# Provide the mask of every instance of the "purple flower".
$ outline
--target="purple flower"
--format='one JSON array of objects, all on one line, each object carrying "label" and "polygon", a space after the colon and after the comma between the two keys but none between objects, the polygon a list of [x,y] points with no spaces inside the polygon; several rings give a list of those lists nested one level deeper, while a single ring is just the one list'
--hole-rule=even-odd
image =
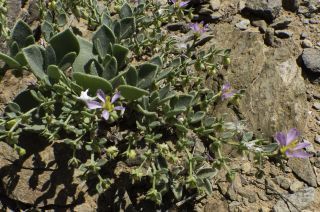
[{"label": "purple flower", "polygon": [[228,82],[222,86],[222,92],[221,96],[222,100],[229,99],[227,98],[232,98],[237,92],[237,90],[232,89],[231,84]]},{"label": "purple flower", "polygon": [[288,157],[305,158],[307,158],[312,156],[302,149],[310,145],[310,143],[305,141],[301,142],[297,140],[300,135],[300,132],[295,128],[291,128],[288,133],[279,132],[275,134],[274,138],[279,145],[280,147],[280,152]]},{"label": "purple flower", "polygon": [[177,4],[177,0],[170,0],[171,2],[172,3],[177,5],[181,8],[187,6],[190,1],[182,1],[178,0],[178,2]]},{"label": "purple flower", "polygon": [[110,96],[106,96],[104,92],[103,91],[99,89],[97,92],[97,97],[101,102],[90,100],[86,101],[86,103],[89,109],[103,109],[102,113],[102,117],[106,120],[108,120],[111,112],[112,112],[115,110],[120,110],[122,114],[124,112],[125,108],[121,106],[114,106],[113,102],[114,103],[120,97],[120,93],[119,92],[114,95],[111,99],[111,102],[110,100]]},{"label": "purple flower", "polygon": [[192,29],[196,34],[200,35],[207,31],[208,29],[208,24],[205,24],[205,26],[203,21],[199,23],[190,23],[189,25],[190,29]]}]

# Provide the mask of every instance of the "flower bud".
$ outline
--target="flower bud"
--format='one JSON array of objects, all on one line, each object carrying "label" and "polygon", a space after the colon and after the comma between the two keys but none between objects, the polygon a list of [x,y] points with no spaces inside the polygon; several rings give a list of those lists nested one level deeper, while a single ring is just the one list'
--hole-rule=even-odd
[{"label": "flower bud", "polygon": [[55,10],[56,8],[56,1],[51,1],[49,4],[49,9],[51,10]]},{"label": "flower bud", "polygon": [[131,149],[131,151],[130,149],[127,153],[127,157],[130,159],[135,159],[137,154],[136,151]]},{"label": "flower bud", "polygon": [[223,64],[226,65],[230,65],[231,63],[231,59],[228,57],[224,57],[223,60]]},{"label": "flower bud", "polygon": [[8,131],[9,130],[16,124],[16,119],[12,119],[12,120],[6,122],[5,127]]},{"label": "flower bud", "polygon": [[111,158],[115,158],[118,154],[119,151],[117,147],[116,146],[112,146],[106,149],[106,154]]}]

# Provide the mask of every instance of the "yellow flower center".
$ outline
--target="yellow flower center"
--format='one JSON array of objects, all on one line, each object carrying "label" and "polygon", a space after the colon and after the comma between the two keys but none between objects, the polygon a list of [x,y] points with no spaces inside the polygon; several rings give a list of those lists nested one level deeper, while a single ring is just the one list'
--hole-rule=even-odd
[{"label": "yellow flower center", "polygon": [[112,112],[114,109],[114,105],[112,104],[110,100],[110,96],[106,96],[104,106],[103,104],[103,108],[109,112]]},{"label": "yellow flower center", "polygon": [[288,145],[287,146],[283,146],[280,150],[282,154],[286,152],[287,150],[291,151],[289,150],[292,149],[296,147],[298,143],[298,141],[294,141],[292,142]]}]

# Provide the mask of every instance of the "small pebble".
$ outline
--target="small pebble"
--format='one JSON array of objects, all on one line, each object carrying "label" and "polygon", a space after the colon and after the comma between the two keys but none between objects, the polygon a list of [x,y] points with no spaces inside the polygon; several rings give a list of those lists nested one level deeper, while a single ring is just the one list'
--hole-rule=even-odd
[{"label": "small pebble", "polygon": [[280,38],[289,38],[293,36],[293,32],[292,32],[289,30],[276,30],[275,33],[276,36]]},{"label": "small pebble", "polygon": [[302,32],[300,36],[301,39],[305,39],[308,38],[308,34],[304,32]]},{"label": "small pebble", "polygon": [[313,46],[312,42],[310,40],[306,39],[304,40],[303,40],[301,45],[302,45],[303,48],[312,48]]},{"label": "small pebble", "polygon": [[317,102],[313,104],[313,108],[317,110],[320,110],[320,103],[318,102]]},{"label": "small pebble", "polygon": [[315,138],[315,142],[318,144],[320,144],[320,135],[316,135]]},{"label": "small pebble", "polygon": [[246,20],[243,20],[237,23],[235,26],[241,30],[246,30],[247,29],[249,24],[250,24],[250,21],[248,19],[244,19]]},{"label": "small pebble", "polygon": [[293,182],[290,186],[290,191],[295,192],[296,192],[302,188],[304,187],[304,183],[296,180],[296,181]]}]

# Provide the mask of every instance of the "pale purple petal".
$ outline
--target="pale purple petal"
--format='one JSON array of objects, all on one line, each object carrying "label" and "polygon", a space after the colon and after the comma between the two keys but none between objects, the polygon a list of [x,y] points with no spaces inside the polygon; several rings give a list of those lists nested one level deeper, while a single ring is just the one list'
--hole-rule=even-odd
[{"label": "pale purple petal", "polygon": [[97,92],[97,97],[104,103],[105,103],[106,97],[104,92],[100,89],[98,89]]},{"label": "pale purple petal", "polygon": [[188,1],[183,1],[179,3],[179,7],[183,7],[188,6],[186,5],[190,2]]},{"label": "pale purple petal", "polygon": [[103,110],[102,115],[102,117],[106,120],[108,120],[110,115],[110,114],[107,110]]},{"label": "pale purple petal", "polygon": [[222,96],[222,100],[224,100],[232,97],[236,94],[236,90],[234,90],[232,91],[223,93]]},{"label": "pale purple petal", "polygon": [[302,149],[311,145],[309,142],[300,142],[302,143],[298,143],[292,150],[295,150],[293,151],[297,150]]},{"label": "pale purple petal", "polygon": [[291,128],[287,134],[286,139],[286,145],[288,145],[293,141],[297,139],[300,135],[300,133],[296,128],[292,128],[292,130]]},{"label": "pale purple petal", "polygon": [[112,97],[111,102],[112,103],[114,103],[119,97],[120,99],[120,92],[118,92]]},{"label": "pale purple petal", "polygon": [[280,146],[286,146],[286,135],[284,133],[280,132],[279,132],[275,134],[274,138]]},{"label": "pale purple petal", "polygon": [[120,110],[121,112],[121,114],[123,114],[125,110],[125,107],[121,106],[118,106],[114,107],[114,110]]},{"label": "pale purple petal", "polygon": [[231,84],[229,82],[225,83],[222,87],[222,92],[225,92],[231,88]]},{"label": "pale purple petal", "polygon": [[176,3],[176,0],[169,0],[173,3]]},{"label": "pale purple petal", "polygon": [[291,152],[289,150],[284,153],[288,156],[287,157],[303,158],[308,158],[312,156],[312,155],[302,150],[299,150]]},{"label": "pale purple petal", "polygon": [[99,102],[95,101],[87,101],[86,103],[88,108],[91,109],[95,109],[102,108],[102,106]]}]

